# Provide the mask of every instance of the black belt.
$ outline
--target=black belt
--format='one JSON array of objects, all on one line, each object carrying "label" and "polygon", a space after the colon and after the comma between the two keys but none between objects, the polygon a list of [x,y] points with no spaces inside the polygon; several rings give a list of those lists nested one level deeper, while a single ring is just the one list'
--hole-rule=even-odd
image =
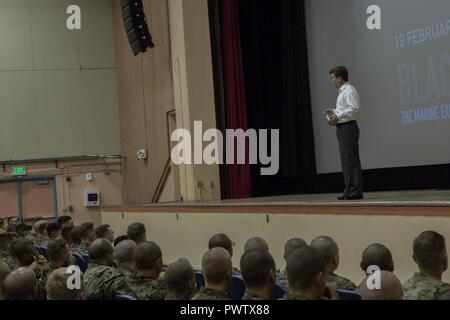
[{"label": "black belt", "polygon": [[352,121],[351,121],[344,123],[339,123],[338,122],[337,127],[339,127],[350,124],[355,124],[358,122],[354,120]]}]

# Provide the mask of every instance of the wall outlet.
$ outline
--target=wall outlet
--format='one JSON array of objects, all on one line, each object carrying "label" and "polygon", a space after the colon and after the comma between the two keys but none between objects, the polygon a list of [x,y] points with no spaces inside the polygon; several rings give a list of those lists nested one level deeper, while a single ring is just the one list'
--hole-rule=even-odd
[{"label": "wall outlet", "polygon": [[90,182],[93,181],[93,174],[91,173],[87,173],[86,176],[86,181]]},{"label": "wall outlet", "polygon": [[149,159],[148,158],[148,151],[145,149],[140,149],[139,151],[138,149],[137,155],[137,159],[141,161]]}]

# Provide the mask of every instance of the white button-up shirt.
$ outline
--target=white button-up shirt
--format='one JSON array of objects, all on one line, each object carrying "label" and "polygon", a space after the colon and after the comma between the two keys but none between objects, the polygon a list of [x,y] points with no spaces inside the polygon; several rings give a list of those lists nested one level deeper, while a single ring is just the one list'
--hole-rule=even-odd
[{"label": "white button-up shirt", "polygon": [[347,82],[339,89],[340,93],[337,100],[337,107],[334,111],[338,118],[340,124],[349,122],[355,120],[359,120],[361,112],[360,103],[360,98],[358,93],[356,89],[351,84]]}]

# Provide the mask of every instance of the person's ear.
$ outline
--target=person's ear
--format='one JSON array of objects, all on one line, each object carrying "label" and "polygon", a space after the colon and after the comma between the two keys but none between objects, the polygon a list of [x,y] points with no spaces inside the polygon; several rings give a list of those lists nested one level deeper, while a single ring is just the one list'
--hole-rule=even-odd
[{"label": "person's ear", "polygon": [[315,279],[315,283],[317,287],[320,287],[325,283],[324,272],[320,272],[316,275]]}]

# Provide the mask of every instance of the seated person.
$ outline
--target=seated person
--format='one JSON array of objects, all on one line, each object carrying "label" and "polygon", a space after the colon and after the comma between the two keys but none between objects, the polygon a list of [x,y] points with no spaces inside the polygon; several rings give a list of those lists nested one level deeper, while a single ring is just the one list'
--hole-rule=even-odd
[{"label": "seated person", "polygon": [[108,240],[112,243],[114,242],[114,232],[109,225],[105,224],[104,224],[102,225],[101,225],[95,229],[96,238],[104,238]]},{"label": "seated person", "polygon": [[230,255],[228,251],[222,248],[214,248],[204,253],[202,260],[202,270],[205,282],[205,287],[203,287],[193,296],[192,300],[229,300],[227,290],[231,283],[232,279],[232,264]]},{"label": "seated person", "polygon": [[139,300],[164,300],[167,294],[167,285],[158,278],[162,270],[162,266],[163,262],[161,249],[155,242],[144,242],[136,247],[134,254],[134,263],[136,270],[136,275],[131,277],[127,280],[130,287],[136,295]]},{"label": "seated person", "polygon": [[3,289],[7,300],[35,300],[37,293],[37,280],[35,275],[33,271],[28,268],[19,268],[8,275],[3,282]]},{"label": "seated person", "polygon": [[332,286],[336,289],[356,290],[356,286],[353,282],[348,279],[338,275],[334,272],[338,269],[340,260],[339,253],[339,248],[337,244],[331,237],[325,236],[315,237],[311,243],[311,246],[317,250],[322,256],[325,262],[326,266],[325,278],[327,283]]},{"label": "seated person", "polygon": [[358,289],[358,291],[361,295],[362,300],[403,300],[403,291],[401,283],[398,279],[392,272],[388,271],[380,271],[380,288],[369,288],[368,284],[371,282],[370,275],[365,278]]},{"label": "seated person", "polygon": [[48,262],[45,258],[39,254],[33,242],[29,240],[22,239],[15,242],[12,246],[12,251],[19,263],[19,267],[29,267],[34,263],[35,266],[43,266]]},{"label": "seated person", "polygon": [[321,253],[317,249],[307,246],[296,250],[290,254],[287,260],[286,270],[289,286],[289,291],[283,300],[318,300],[327,299],[338,300],[339,298],[334,288],[327,286],[325,276],[326,264]]},{"label": "seated person", "polygon": [[194,291],[196,287],[196,283],[195,274],[192,266],[188,260],[181,258],[175,262],[169,265],[166,272],[165,276],[165,280],[167,284],[167,288],[168,292],[164,300],[189,300],[192,298]]},{"label": "seated person", "polygon": [[90,262],[86,271],[84,274],[84,280],[87,298],[90,300],[114,300],[119,295],[125,295],[136,296],[130,288],[124,276],[112,267],[114,262],[114,249],[109,241],[105,239],[97,239],[90,245],[88,250]]},{"label": "seated person", "polygon": [[413,258],[418,266],[419,272],[415,273],[413,277],[406,281],[403,286],[404,293],[407,300],[435,300],[441,293],[450,289],[450,284],[442,282],[442,274],[448,269],[448,261],[445,240],[443,236],[433,231],[426,231],[417,236],[413,243]]},{"label": "seated person", "polygon": [[132,240],[138,245],[142,243],[147,241],[145,224],[141,223],[133,223],[128,226],[127,231],[127,235],[128,239]]},{"label": "seated person", "polygon": [[[235,244],[230,239],[226,234],[216,234],[209,239],[208,244],[208,248],[211,249],[216,247],[220,247],[223,248],[229,252],[231,257],[233,257],[233,248]],[[241,273],[239,269],[233,266],[233,274],[236,275],[240,275]]]},{"label": "seated person", "polygon": [[92,223],[82,223],[77,230],[79,231],[81,239],[81,243],[78,249],[78,252],[83,255],[88,255],[88,249],[90,245],[96,238],[94,228],[94,224]]},{"label": "seated person", "polygon": [[0,234],[0,260],[6,263],[11,270],[15,270],[19,267],[19,263],[16,258],[12,253],[12,245],[16,240],[17,242],[17,237],[12,233],[11,233],[5,232],[7,233]]},{"label": "seated person", "polygon": [[244,296],[241,300],[270,300],[272,293],[277,281],[275,263],[273,257],[266,251],[252,249],[245,252],[241,258],[240,265],[246,289]]},{"label": "seated person", "polygon": [[5,300],[5,295],[3,287],[3,282],[6,277],[11,273],[11,271],[7,264],[4,262],[0,260],[0,301]]},{"label": "seated person", "polygon": [[[303,239],[299,238],[294,238],[289,240],[285,243],[284,250],[284,260],[287,261],[288,256],[294,251],[303,247],[307,246],[307,244]],[[284,271],[278,273],[278,280],[286,287],[288,287],[288,283],[285,269]]]},{"label": "seated person", "polygon": [[46,296],[47,300],[85,300],[86,298],[84,281],[83,274],[79,271],[80,283],[80,287],[78,290],[76,287],[72,289],[67,284],[70,278],[73,274],[73,272],[69,272],[69,268],[63,267],[65,268],[59,268],[51,272],[48,277],[46,284]]},{"label": "seated person", "polygon": [[136,243],[131,240],[124,240],[117,245],[114,249],[116,261],[116,270],[123,273],[127,278],[136,275],[136,270],[134,262],[134,254],[136,247]]}]

